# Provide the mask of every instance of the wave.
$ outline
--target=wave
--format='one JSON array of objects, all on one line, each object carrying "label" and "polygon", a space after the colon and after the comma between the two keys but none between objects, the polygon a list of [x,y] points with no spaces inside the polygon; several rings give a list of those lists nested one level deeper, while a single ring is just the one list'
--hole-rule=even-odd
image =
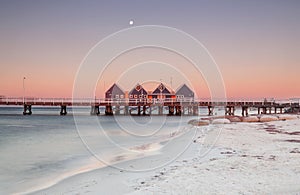
[{"label": "wave", "polygon": [[13,194],[27,194],[36,193],[47,189],[65,180],[75,176],[81,174],[93,171],[107,167],[113,167],[118,168],[117,166],[113,166],[119,163],[122,163],[127,161],[134,160],[148,156],[158,154],[160,150],[164,146],[159,143],[149,143],[147,144],[138,145],[136,146],[128,148],[130,152],[123,152],[125,153],[110,156],[106,156],[108,160],[104,162],[97,158],[94,157],[96,156],[91,157],[87,160],[88,164],[80,167],[68,172],[66,172],[58,176],[56,176],[52,178],[47,178],[47,182],[44,183],[38,186],[33,187],[28,189],[27,190],[15,193]]}]

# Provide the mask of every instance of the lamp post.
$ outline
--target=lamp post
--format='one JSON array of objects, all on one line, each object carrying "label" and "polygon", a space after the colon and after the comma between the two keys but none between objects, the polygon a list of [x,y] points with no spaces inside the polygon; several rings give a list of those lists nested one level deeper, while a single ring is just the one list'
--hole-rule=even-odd
[{"label": "lamp post", "polygon": [[23,104],[25,104],[25,81],[26,77],[23,77]]}]

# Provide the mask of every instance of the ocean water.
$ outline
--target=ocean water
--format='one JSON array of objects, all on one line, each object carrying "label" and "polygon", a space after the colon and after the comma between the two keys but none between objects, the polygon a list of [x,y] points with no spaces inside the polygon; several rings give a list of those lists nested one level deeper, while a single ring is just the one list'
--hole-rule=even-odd
[{"label": "ocean water", "polygon": [[[140,116],[89,116],[90,108],[75,108],[72,110],[68,109],[68,115],[64,116],[59,116],[59,107],[55,108],[45,107],[33,108],[33,114],[29,116],[22,116],[22,107],[0,107],[0,194],[25,194],[46,188],[70,176],[87,171],[107,166],[111,166],[125,160],[136,158],[141,158],[160,153],[161,148],[168,146],[171,152],[174,139],[189,132],[187,121],[194,117]],[[183,149],[189,143],[183,143],[179,141]],[[174,151],[174,158],[178,153],[178,151]],[[126,167],[115,166],[121,169]]]},{"label": "ocean water", "polygon": [[[80,173],[108,166],[113,166],[118,169],[125,169],[131,171],[139,171],[152,169],[168,163],[173,160],[185,150],[192,141],[194,134],[187,122],[191,119],[197,118],[194,116],[127,116],[90,116],[90,107],[83,107],[67,108],[68,115],[64,116],[59,115],[60,107],[32,107],[33,114],[29,116],[22,116],[23,109],[21,106],[11,107],[0,106],[0,194],[25,194],[43,189],[51,186],[64,179]],[[148,167],[138,164],[133,170],[129,167],[123,167],[117,163],[128,160],[143,158],[156,155],[160,160]],[[219,107],[214,109],[214,115],[224,115],[224,108]],[[200,116],[207,116],[207,108],[204,107],[199,109]],[[241,113],[241,110],[236,110],[237,115]],[[173,148],[182,148],[181,152]],[[99,111],[104,114],[104,108]],[[164,113],[167,114],[167,109],[164,109]],[[251,112],[256,113],[253,109]]]}]

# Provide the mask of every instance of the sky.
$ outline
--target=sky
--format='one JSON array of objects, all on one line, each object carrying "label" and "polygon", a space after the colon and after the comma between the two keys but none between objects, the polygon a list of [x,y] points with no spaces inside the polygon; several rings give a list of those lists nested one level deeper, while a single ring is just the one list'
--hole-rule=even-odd
[{"label": "sky", "polygon": [[[129,21],[134,20],[134,26],[149,25],[162,25],[178,29],[191,35],[204,45],[216,63],[222,76],[228,98],[238,98],[253,99],[266,97],[280,99],[300,97],[300,22],[300,1],[296,0],[281,1],[277,0],[240,0],[174,1],[169,0],[161,1],[157,0],[147,1],[86,1],[72,0],[52,1],[26,0],[22,1],[14,0],[0,1],[0,95],[11,97],[23,97],[23,80],[25,88],[25,95],[29,97],[71,97],[76,74],[87,54],[95,45],[106,37],[123,29],[130,28]],[[100,98],[113,82],[117,82],[125,91],[130,91],[136,83],[146,83],[152,81],[165,83],[175,90],[182,84],[186,83],[197,91],[199,98],[205,98],[210,96],[208,84],[201,74],[194,75],[186,71],[188,62],[178,65],[176,70],[171,66],[180,61],[179,57],[174,53],[151,48],[137,50],[121,55],[105,71],[105,75],[100,75],[95,90],[95,95]],[[117,73],[120,68],[127,69],[125,73],[120,71],[114,78],[109,76]],[[169,59],[162,59],[158,56],[169,56]],[[140,56],[146,57],[142,60],[135,60]],[[90,96],[83,91],[82,96]],[[135,66],[129,69],[129,65]]]}]

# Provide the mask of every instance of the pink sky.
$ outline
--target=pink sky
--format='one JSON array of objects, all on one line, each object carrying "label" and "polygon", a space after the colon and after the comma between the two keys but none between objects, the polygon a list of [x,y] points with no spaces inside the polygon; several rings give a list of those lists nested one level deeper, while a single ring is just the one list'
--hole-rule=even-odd
[{"label": "pink sky", "polygon": [[[215,3],[211,2],[175,3],[170,7],[167,2],[152,1],[144,4],[138,3],[133,5],[118,3],[108,3],[104,5],[96,3],[81,3],[65,2],[58,5],[46,3],[32,3],[12,2],[0,3],[1,44],[0,49],[0,95],[12,97],[22,97],[23,93],[22,81],[25,75],[25,90],[26,96],[35,97],[71,97],[75,76],[81,62],[90,49],[103,38],[119,30],[129,27],[128,21],[133,18],[136,25],[156,24],[170,26],[183,30],[196,38],[208,49],[221,71],[226,89],[227,97],[232,98],[262,98],[266,97],[280,99],[296,97],[300,97],[300,53],[299,1],[253,2],[240,2],[232,1]],[[142,72],[143,68],[135,68],[141,72],[128,71],[128,75],[139,74],[140,78],[120,77],[120,73],[114,77],[120,79],[122,88],[129,91],[138,82],[144,82],[148,80],[162,80],[169,85],[172,76],[174,90],[186,80],[178,75],[172,68],[161,65],[160,71],[164,74],[151,77],[148,75],[154,75],[155,71]],[[204,80],[196,74],[185,69],[186,65],[183,61],[181,65],[176,66],[184,72],[193,86],[197,86],[196,90],[201,98],[209,97],[209,91]],[[119,62],[105,74],[112,75],[118,72],[118,66],[136,64],[138,60],[137,56],[142,55],[146,58],[151,58],[148,52],[140,50],[125,60]],[[114,81],[109,78],[100,79],[95,94],[100,97],[104,94],[104,79],[106,90]],[[170,55],[168,59],[153,59],[174,65],[182,60]],[[159,7],[155,15],[149,7]],[[162,57],[169,56],[164,53]],[[146,80],[142,79],[143,73]]]}]

